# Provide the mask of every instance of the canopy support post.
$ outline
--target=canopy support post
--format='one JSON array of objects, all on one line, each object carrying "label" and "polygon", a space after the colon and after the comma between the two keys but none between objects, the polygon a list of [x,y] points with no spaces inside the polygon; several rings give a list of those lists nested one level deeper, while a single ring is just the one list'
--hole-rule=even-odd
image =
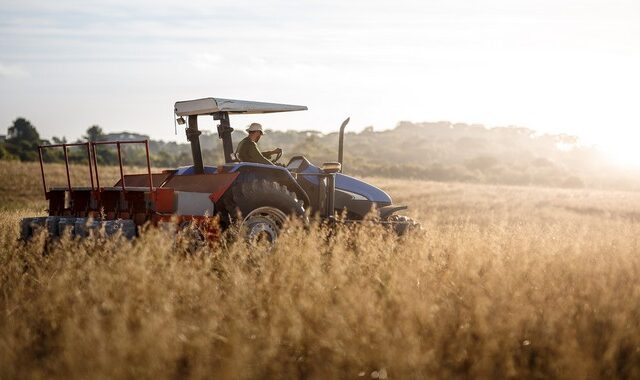
[{"label": "canopy support post", "polygon": [[187,140],[191,143],[192,159],[193,157],[194,174],[203,174],[204,170],[202,154],[200,144],[199,137],[201,133],[198,129],[197,115],[190,115],[188,118],[188,126],[185,131],[186,132]]},{"label": "canopy support post", "polygon": [[218,112],[213,115],[214,120],[220,120],[220,123],[217,128],[218,130],[218,137],[222,139],[225,162],[229,163],[233,162],[232,154],[233,150],[232,133],[234,129],[230,125],[229,115],[228,112]]}]

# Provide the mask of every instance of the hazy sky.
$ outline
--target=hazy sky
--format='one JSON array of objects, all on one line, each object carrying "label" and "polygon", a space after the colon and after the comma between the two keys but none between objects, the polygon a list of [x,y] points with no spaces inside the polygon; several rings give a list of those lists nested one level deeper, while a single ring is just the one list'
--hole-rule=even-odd
[{"label": "hazy sky", "polygon": [[[18,116],[29,118],[45,137],[64,135],[76,139],[93,123],[109,131],[132,130],[157,138],[186,141],[183,132],[175,137],[172,116],[174,101],[210,96],[308,105],[308,112],[231,119],[233,127],[241,127],[254,120],[263,122],[266,128],[335,130],[346,116],[351,116],[354,131],[373,124],[376,129],[392,129],[399,120],[481,123],[490,126],[519,125],[543,132],[576,134],[589,144],[597,144],[625,160],[640,163],[640,106],[640,1],[485,0],[481,1],[237,1],[129,1],[57,1],[0,0],[0,134]],[[214,123],[201,120],[201,126],[213,128]]]}]

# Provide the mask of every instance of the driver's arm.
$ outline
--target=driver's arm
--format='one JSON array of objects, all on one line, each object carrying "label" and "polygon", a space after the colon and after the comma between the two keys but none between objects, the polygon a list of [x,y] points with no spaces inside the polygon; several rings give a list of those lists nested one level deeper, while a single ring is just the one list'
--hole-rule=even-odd
[{"label": "driver's arm", "polygon": [[260,152],[262,153],[262,155],[271,157],[271,156],[282,152],[283,151],[279,148],[276,148],[276,149],[269,151]]},{"label": "driver's arm", "polygon": [[255,142],[251,142],[247,144],[246,150],[242,152],[242,159],[246,161],[264,164],[273,165],[273,163],[264,156],[259,150]]}]

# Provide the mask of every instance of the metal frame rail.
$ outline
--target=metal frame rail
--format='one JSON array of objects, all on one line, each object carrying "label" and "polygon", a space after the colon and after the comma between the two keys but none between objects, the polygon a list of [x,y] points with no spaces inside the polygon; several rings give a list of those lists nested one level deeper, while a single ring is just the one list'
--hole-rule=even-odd
[{"label": "metal frame rail", "polygon": [[[116,145],[117,149],[119,167],[122,191],[126,191],[121,149],[121,145],[126,144],[145,144],[149,190],[153,192],[153,184],[150,163],[149,145],[148,140],[134,140],[130,141],[102,141],[79,143],[70,143],[43,145],[38,145],[38,152],[43,188],[45,194],[45,198],[49,200],[49,193],[47,189],[44,167],[43,150],[51,148],[63,148],[68,191],[71,193],[73,190],[71,183],[68,154],[68,147],[85,146],[87,154],[91,187],[92,191],[101,190],[100,187],[96,149],[97,145]],[[94,167],[95,169],[95,184],[94,181]]]},{"label": "metal frame rail", "polygon": [[92,190],[95,190],[94,183],[92,167],[91,162],[91,157],[90,142],[84,143],[69,143],[46,145],[39,145],[38,150],[39,160],[41,172],[43,187],[46,199],[49,199],[48,191],[47,191],[42,152],[43,152],[43,149],[52,148],[63,148],[64,157],[67,180],[67,184],[69,192],[73,191],[72,190],[69,168],[68,153],[68,147],[79,146],[85,146],[89,165],[89,171],[91,186]]},{"label": "metal frame rail", "polygon": [[100,190],[96,149],[97,145],[116,145],[117,151],[122,191],[126,191],[125,181],[123,169],[122,156],[121,149],[121,145],[126,144],[145,144],[149,190],[151,193],[153,190],[153,184],[151,171],[150,166],[150,162],[149,145],[148,140],[133,140],[129,141],[101,141],[91,142],[96,176],[96,185]]}]

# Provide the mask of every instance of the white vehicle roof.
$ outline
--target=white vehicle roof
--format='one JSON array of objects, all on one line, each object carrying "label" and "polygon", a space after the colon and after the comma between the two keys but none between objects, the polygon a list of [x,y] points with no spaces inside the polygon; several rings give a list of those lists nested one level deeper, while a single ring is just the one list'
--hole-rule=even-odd
[{"label": "white vehicle roof", "polygon": [[270,103],[229,99],[215,98],[205,98],[193,100],[175,102],[175,114],[178,116],[201,115],[206,115],[221,112],[227,112],[230,114],[256,114],[280,112],[298,111],[307,110],[306,106],[293,105]]}]

